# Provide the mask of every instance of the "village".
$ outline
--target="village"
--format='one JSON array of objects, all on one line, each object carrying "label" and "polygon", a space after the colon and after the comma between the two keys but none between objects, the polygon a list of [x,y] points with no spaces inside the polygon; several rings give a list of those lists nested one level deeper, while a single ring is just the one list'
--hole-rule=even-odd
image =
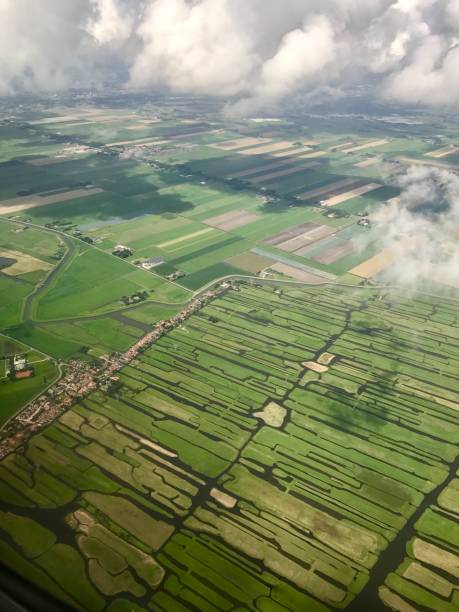
[{"label": "village", "polygon": [[165,334],[183,324],[186,319],[202,308],[214,299],[233,287],[231,283],[225,282],[195,298],[181,311],[170,319],[159,321],[152,330],[141,338],[125,352],[120,354],[114,354],[98,364],[81,361],[74,359],[64,364],[62,377],[44,393],[32,401],[29,405],[7,424],[1,433],[3,437],[0,441],[0,459],[12,452],[25,443],[30,436],[51,422],[66,410],[97,389],[108,391],[119,380],[117,374],[124,366],[132,362],[139,354],[150,347]]}]

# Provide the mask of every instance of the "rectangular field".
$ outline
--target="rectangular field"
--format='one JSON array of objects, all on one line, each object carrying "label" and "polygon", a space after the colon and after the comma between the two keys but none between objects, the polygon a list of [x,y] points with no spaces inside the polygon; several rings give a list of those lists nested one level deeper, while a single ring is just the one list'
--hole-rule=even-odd
[{"label": "rectangular field", "polygon": [[272,170],[275,171],[288,165],[293,165],[296,161],[288,159],[290,160],[281,160],[264,164],[259,165],[237,172],[231,174],[231,178],[243,178],[258,174]]},{"label": "rectangular field", "polygon": [[287,150],[291,153],[295,153],[297,147],[293,147],[292,142],[283,141],[278,142],[274,142],[265,145],[253,147],[248,149],[242,149],[238,151],[239,154],[244,155],[264,155]]},{"label": "rectangular field", "polygon": [[391,141],[388,139],[377,139],[379,140],[374,140],[370,142],[348,148],[342,149],[341,152],[346,154],[348,153],[352,153],[363,150],[369,148],[373,148],[377,147],[382,146],[389,143]]},{"label": "rectangular field", "polygon": [[319,255],[313,257],[314,260],[325,265],[328,265],[336,262],[337,261],[350,254],[354,252],[354,244],[350,241],[344,241],[342,243],[328,249],[323,252]]},{"label": "rectangular field", "polygon": [[379,253],[350,270],[350,273],[363,278],[371,278],[385,269],[406,253],[414,249],[421,248],[424,246],[425,237],[421,236],[415,237],[407,237],[400,241],[396,246],[385,248]]},{"label": "rectangular field", "polygon": [[398,255],[397,251],[392,248],[386,248],[376,255],[350,270],[350,273],[356,276],[367,279],[371,278],[386,268],[393,263],[394,263]]},{"label": "rectangular field", "polygon": [[314,243],[335,233],[335,228],[328,226],[320,226],[309,231],[292,238],[286,241],[276,245],[277,248],[288,252],[293,252],[299,255],[302,255],[304,250]]},{"label": "rectangular field", "polygon": [[416,523],[406,547],[406,555],[400,566],[388,575],[384,585],[380,585],[379,596],[382,602],[401,612],[418,609],[441,610],[447,612],[452,612],[459,607],[459,592],[457,588],[457,582],[459,578],[459,540],[458,533],[459,515],[459,481],[457,477],[450,480],[440,493],[434,503],[427,508]]},{"label": "rectangular field", "polygon": [[169,140],[161,139],[157,137],[151,136],[149,137],[139,138],[135,139],[113,142],[104,145],[107,147],[113,147],[129,145],[136,146],[141,146],[149,144],[155,144],[159,145],[161,144],[165,144],[169,142]]},{"label": "rectangular field", "polygon": [[436,150],[426,153],[425,156],[435,158],[443,158],[458,152],[459,151],[459,147],[454,145],[449,145]]},{"label": "rectangular field", "polygon": [[319,228],[319,224],[312,222],[307,222],[300,224],[276,234],[264,240],[264,244],[276,246],[285,242],[302,234],[315,230]]},{"label": "rectangular field", "polygon": [[370,157],[354,164],[354,166],[360,168],[364,168],[372,166],[380,162],[380,158],[376,157]]},{"label": "rectangular field", "polygon": [[244,138],[242,137],[231,140],[222,142],[213,143],[212,147],[226,151],[231,151],[241,149],[245,147],[250,147],[256,145],[261,145],[270,142],[270,139],[264,138],[260,138],[248,137]]},{"label": "rectangular field", "polygon": [[282,250],[289,252],[294,252],[301,255],[303,250],[308,247],[313,243],[322,239],[332,234],[336,231],[333,227],[321,225],[311,222],[306,222],[288,230],[282,232],[265,240],[264,244],[270,245]]},{"label": "rectangular field", "polygon": [[258,255],[255,253],[248,251],[225,260],[227,264],[240,268],[249,272],[255,274],[266,268],[270,267],[272,264],[276,263],[275,260],[265,256]]},{"label": "rectangular field", "polygon": [[305,283],[314,284],[323,284],[325,281],[323,277],[315,275],[314,273],[306,271],[290,265],[278,262],[271,266],[271,269],[282,274],[294,279]]},{"label": "rectangular field", "polygon": [[377,189],[381,188],[381,184],[377,183],[369,183],[355,188],[327,199],[323,201],[322,205],[328,207],[335,206],[357,197],[376,190]]},{"label": "rectangular field", "polygon": [[311,189],[307,191],[297,194],[297,198],[301,200],[309,200],[321,196],[325,196],[336,192],[342,190],[346,187],[359,184],[361,180],[355,177],[349,177],[332,182],[317,188]]},{"label": "rectangular field", "polygon": [[253,183],[258,184],[256,183],[270,182],[278,178],[294,174],[298,174],[302,172],[311,167],[312,167],[312,163],[305,166],[295,166],[292,168],[286,168],[258,176],[247,179]]},{"label": "rectangular field", "polygon": [[273,153],[272,156],[276,158],[290,157],[292,158],[296,157],[300,157],[304,154],[309,152],[312,150],[310,146],[295,146],[297,147],[292,147],[285,150],[286,151],[281,151]]},{"label": "rectangular field", "polygon": [[235,210],[206,219],[202,222],[206,224],[218,229],[225,231],[230,231],[249,224],[252,223],[260,218],[259,214],[242,210]]},{"label": "rectangular field", "polygon": [[13,214],[21,211],[46,205],[55,204],[75,199],[85,198],[97,194],[103,193],[104,190],[100,188],[86,188],[60,192],[53,195],[42,195],[21,197],[0,201],[0,215]]}]

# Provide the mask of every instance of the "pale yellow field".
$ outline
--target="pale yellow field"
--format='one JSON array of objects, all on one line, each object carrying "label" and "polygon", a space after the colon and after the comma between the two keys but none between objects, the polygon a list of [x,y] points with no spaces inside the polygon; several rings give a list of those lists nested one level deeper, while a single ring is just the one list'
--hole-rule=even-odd
[{"label": "pale yellow field", "polygon": [[[97,122],[107,122],[136,119],[138,121],[140,117],[132,113],[121,112],[117,114],[113,112],[113,109],[108,109],[104,111],[95,108],[88,107],[84,108],[78,108],[76,113],[75,109],[65,108],[60,108],[61,112],[65,113],[70,111],[73,114],[63,114],[58,116],[40,119],[28,122],[32,125],[50,125],[75,121],[81,121],[80,126],[84,122],[88,123]],[[72,125],[78,125],[76,122]],[[60,111],[56,108],[56,112]],[[153,119],[149,121],[155,121]]]},{"label": "pale yellow field", "polygon": [[371,157],[354,164],[355,167],[361,168],[365,168],[374,165],[380,161],[380,158],[376,157]]},{"label": "pale yellow field", "polygon": [[50,117],[32,121],[29,121],[30,125],[46,125],[50,124],[51,125],[57,123],[65,123],[71,121],[76,121],[81,118],[80,115],[63,115],[65,116]]},{"label": "pale yellow field", "polygon": [[151,126],[151,122],[145,122],[134,125],[129,125],[127,129],[130,131],[136,131],[143,130]]},{"label": "pale yellow field", "polygon": [[388,139],[380,139],[352,147],[346,149],[342,149],[343,154],[344,153],[350,153],[362,150],[369,148],[378,147],[389,143],[391,141]]},{"label": "pale yellow field", "polygon": [[459,170],[459,165],[450,164],[446,163],[439,162],[419,159],[415,158],[411,158],[406,156],[397,157],[397,161],[408,163],[415,165],[422,165],[452,170]]},{"label": "pale yellow field", "polygon": [[69,122],[68,127],[77,127],[87,125],[92,125],[97,122],[95,121],[97,120],[84,120],[86,121]]},{"label": "pale yellow field", "polygon": [[268,425],[272,427],[279,428],[281,427],[287,414],[287,410],[279,404],[273,401],[271,401],[262,411],[254,412],[253,416],[261,419]]},{"label": "pale yellow field", "polygon": [[62,152],[52,156],[48,157],[40,157],[27,159],[26,163],[37,167],[51,165],[60,163],[68,160],[75,159],[76,156],[87,154],[94,150],[90,147],[85,145],[72,145],[72,146],[64,148]]},{"label": "pale yellow field", "polygon": [[382,185],[375,183],[370,183],[368,184],[338,195],[324,201],[322,205],[327,207],[336,205],[347,201],[354,198],[365,194],[380,188]]},{"label": "pale yellow field", "polygon": [[189,240],[210,232],[214,231],[214,227],[209,227],[180,237],[157,245],[161,249],[165,249],[169,247]]},{"label": "pale yellow field", "polygon": [[348,148],[350,146],[354,145],[354,142],[352,141],[348,141],[339,145],[333,145],[327,150],[334,151],[339,151],[342,149]]},{"label": "pale yellow field", "polygon": [[302,364],[305,368],[313,371],[317,373],[324,373],[328,371],[329,370],[328,366],[311,361],[307,361],[309,362],[303,362]]},{"label": "pale yellow field", "polygon": [[398,250],[391,248],[385,248],[381,252],[355,267],[349,271],[351,274],[368,279],[380,272],[395,261],[399,254]]},{"label": "pale yellow field", "polygon": [[217,500],[223,506],[230,509],[235,507],[237,503],[237,499],[213,487],[210,492],[210,496]]},{"label": "pale yellow field", "polygon": [[38,270],[42,270],[46,271],[52,269],[53,266],[49,263],[36,258],[28,254],[22,252],[0,248],[0,257],[15,259],[17,262],[10,266],[2,269],[2,273],[12,276],[16,276]]},{"label": "pale yellow field", "polygon": [[436,574],[436,573],[416,562],[412,561],[403,573],[403,577],[424,587],[436,593],[445,599],[449,599],[453,589],[453,585],[447,580]]},{"label": "pale yellow field", "polygon": [[299,159],[310,159],[324,156],[327,153],[324,151],[315,151],[309,153],[298,155],[300,156],[295,156]]},{"label": "pale yellow field", "polygon": [[295,157],[308,152],[312,150],[311,147],[307,146],[304,146],[300,147],[293,147],[289,149],[286,151],[277,152],[273,153],[273,157],[279,158],[286,157]]},{"label": "pale yellow field", "polygon": [[442,147],[442,148],[425,154],[425,156],[435,158],[442,158],[455,153],[459,151],[459,147],[458,147],[454,145],[448,145],[450,146]]},{"label": "pale yellow field", "polygon": [[79,189],[66,192],[61,192],[56,194],[43,197],[39,196],[29,196],[0,201],[0,215],[11,214],[21,211],[50,204],[54,204],[74,199],[82,198],[104,192],[104,190],[100,188],[92,188],[90,189]]},{"label": "pale yellow field", "polygon": [[231,140],[217,143],[213,143],[211,146],[215,148],[229,151],[256,145],[271,142],[266,138],[242,137]]},{"label": "pale yellow field", "polygon": [[357,182],[356,176],[348,178],[333,182],[318,188],[309,190],[298,195],[297,198],[304,200],[320,196],[321,195],[333,192],[335,190],[340,189],[347,186]]},{"label": "pale yellow field", "polygon": [[379,588],[379,595],[382,601],[392,610],[399,612],[418,612],[418,610],[412,606],[398,595],[386,587],[384,586]]},{"label": "pale yellow field", "polygon": [[324,283],[324,278],[315,275],[304,270],[299,269],[289,265],[278,262],[271,267],[271,269],[282,274],[284,274],[296,280],[311,284],[320,284]]},{"label": "pale yellow field", "polygon": [[291,142],[285,141],[280,141],[278,142],[273,142],[264,146],[259,146],[241,150],[237,152],[242,155],[251,155],[268,154],[273,152],[282,150],[289,149],[289,153],[293,153],[298,147],[293,147]]},{"label": "pale yellow field", "polygon": [[355,267],[349,271],[350,273],[363,278],[371,278],[378,273],[393,263],[407,252],[414,249],[422,247],[425,241],[425,237],[421,236],[411,236],[402,239],[396,246],[383,249],[381,252]]},{"label": "pale yellow field", "polygon": [[313,243],[335,233],[335,228],[328,226],[320,226],[278,244],[276,248],[289,252],[293,252],[296,254],[301,255],[303,251]]},{"label": "pale yellow field", "polygon": [[423,540],[419,538],[416,538],[413,543],[413,553],[418,560],[427,564],[445,571],[459,579],[459,563],[456,555]]},{"label": "pale yellow field", "polygon": [[164,144],[170,141],[166,140],[161,140],[152,136],[148,137],[137,139],[109,143],[104,146],[111,147],[129,145],[133,145],[160,144]]}]

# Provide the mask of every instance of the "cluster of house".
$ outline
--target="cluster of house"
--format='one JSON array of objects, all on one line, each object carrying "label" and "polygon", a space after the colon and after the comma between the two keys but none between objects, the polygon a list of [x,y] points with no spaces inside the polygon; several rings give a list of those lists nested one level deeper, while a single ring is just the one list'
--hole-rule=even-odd
[{"label": "cluster of house", "polygon": [[54,420],[57,416],[96,389],[109,390],[111,385],[118,381],[117,373],[123,366],[128,364],[142,352],[151,346],[166,333],[183,324],[186,319],[206,305],[211,300],[217,297],[233,286],[229,283],[224,283],[215,288],[207,291],[194,299],[179,313],[170,319],[158,322],[153,329],[139,340],[125,353],[113,355],[100,365],[74,360],[69,361],[65,366],[64,375],[42,395],[30,403],[27,408],[14,418],[7,426],[4,432],[5,436],[0,442],[0,459],[25,442],[29,435]]},{"label": "cluster of house", "polygon": [[180,270],[177,270],[167,275],[166,276],[167,279],[171,281],[174,281],[187,275],[186,274],[185,272]]},{"label": "cluster of house", "polygon": [[133,255],[133,250],[128,247],[124,245],[119,244],[114,247],[111,254],[121,258],[125,258],[129,257]]}]

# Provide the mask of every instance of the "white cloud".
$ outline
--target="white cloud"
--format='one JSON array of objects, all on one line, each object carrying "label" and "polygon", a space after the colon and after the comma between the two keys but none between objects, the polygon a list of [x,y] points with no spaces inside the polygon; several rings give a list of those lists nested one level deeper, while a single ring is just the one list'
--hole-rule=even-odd
[{"label": "white cloud", "polygon": [[299,84],[306,82],[312,78],[316,79],[325,67],[335,59],[335,33],[329,20],[325,16],[321,15],[314,18],[301,29],[294,30],[286,34],[282,39],[275,55],[263,64],[261,72],[261,84],[259,88],[261,95],[280,97],[297,88]]},{"label": "white cloud", "polygon": [[459,24],[459,0],[109,0],[0,0],[0,94],[21,89],[52,89],[95,82],[102,85],[116,67],[124,67],[130,75],[127,85],[144,87],[162,85],[174,91],[232,97],[240,108],[248,108],[289,97],[300,90],[311,95],[321,87],[339,88],[342,81],[359,82],[369,74],[378,74],[384,95],[403,101],[448,105],[459,103],[459,87],[457,83]]},{"label": "white cloud", "polygon": [[457,77],[459,65],[459,46],[450,46],[449,42],[439,35],[426,37],[414,54],[412,60],[404,67],[390,75],[387,80],[385,90],[386,96],[406,102],[411,102],[444,106],[453,106],[459,104],[459,83]]},{"label": "white cloud", "polygon": [[459,176],[450,171],[422,166],[412,166],[392,177],[393,184],[401,188],[400,197],[391,203],[382,206],[371,214],[372,230],[367,236],[366,244],[374,240],[380,249],[385,248],[398,253],[396,265],[389,267],[383,275],[387,280],[406,286],[415,286],[423,279],[428,279],[459,287],[459,248],[457,242],[457,233],[459,229]]},{"label": "white cloud", "polygon": [[176,91],[201,93],[213,95],[230,95],[239,93],[246,85],[246,81],[257,60],[252,48],[251,40],[238,28],[233,18],[229,0],[206,0],[192,4],[182,0],[158,0],[151,4],[137,32],[143,43],[142,48],[135,61],[131,72],[132,84],[139,86],[153,85],[159,83],[168,85]]},{"label": "white cloud", "polygon": [[91,18],[86,25],[87,30],[99,44],[105,44],[113,42],[120,44],[130,37],[133,23],[131,18],[127,13],[123,11],[117,0],[92,0],[97,15]]}]

